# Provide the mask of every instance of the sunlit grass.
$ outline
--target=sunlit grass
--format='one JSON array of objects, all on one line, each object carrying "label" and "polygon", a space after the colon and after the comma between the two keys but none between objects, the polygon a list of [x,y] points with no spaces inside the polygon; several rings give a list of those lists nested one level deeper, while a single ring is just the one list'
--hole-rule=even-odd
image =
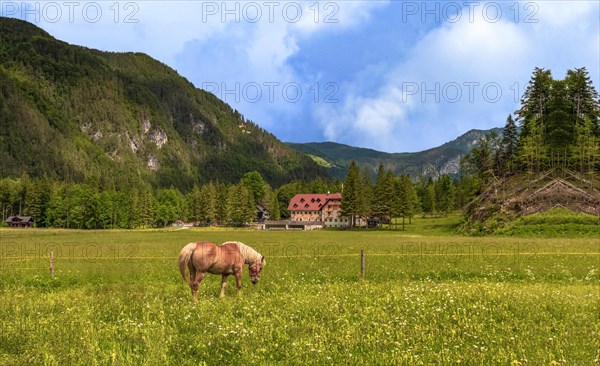
[{"label": "sunlit grass", "polygon": [[[419,220],[406,231],[350,231],[272,232],[229,230],[76,231],[60,230],[0,230],[0,365],[46,364],[109,365],[287,364],[394,364],[541,365],[560,364],[596,365],[600,360],[600,240],[585,238],[539,239],[535,238],[463,237],[442,234],[453,224],[452,218]],[[268,264],[258,285],[252,287],[245,272],[243,293],[238,294],[231,278],[225,299],[218,299],[220,277],[208,276],[200,287],[198,303],[194,303],[176,268],[176,256],[185,243],[198,240],[214,241],[241,240],[265,254]],[[47,252],[55,251],[56,278],[49,277]],[[366,249],[366,278],[360,279],[359,250]]]}]

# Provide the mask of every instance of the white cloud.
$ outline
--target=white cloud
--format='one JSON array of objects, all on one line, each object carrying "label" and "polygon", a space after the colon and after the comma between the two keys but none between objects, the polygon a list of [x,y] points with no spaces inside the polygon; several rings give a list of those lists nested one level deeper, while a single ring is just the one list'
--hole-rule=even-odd
[{"label": "white cloud", "polygon": [[[262,8],[262,18],[255,23],[229,21],[224,29],[218,34],[188,42],[178,55],[176,65],[199,86],[206,81],[215,82],[222,86],[217,95],[269,130],[285,121],[277,120],[275,116],[285,115],[289,121],[302,112],[301,102],[294,103],[295,85],[299,85],[304,98],[310,98],[310,87],[316,80],[308,80],[307,76],[296,71],[289,64],[289,59],[301,51],[298,45],[299,38],[313,37],[322,32],[337,31],[360,25],[362,21],[369,18],[370,11],[386,3],[387,1],[301,2],[283,2],[273,5],[273,9]],[[243,88],[250,83],[256,83],[261,87],[262,97],[257,103],[244,98]],[[236,84],[240,84],[241,94],[240,103],[236,103],[232,95],[223,93],[223,86],[229,90],[235,89]],[[295,11],[297,6],[301,7],[301,11]],[[337,20],[337,23],[325,22]]]},{"label": "white cloud", "polygon": [[376,9],[387,6],[391,0],[344,1],[320,0],[319,1],[301,2],[292,2],[301,5],[303,16],[299,18],[299,21],[291,24],[292,32],[299,32],[304,35],[311,34],[317,31],[338,31],[354,27],[367,22],[371,19],[371,12]]},{"label": "white cloud", "polygon": [[[386,80],[375,96],[368,98],[363,95],[373,91],[361,87],[362,80],[358,79],[348,88],[349,92],[344,101],[335,106],[320,106],[315,115],[327,137],[336,141],[389,151],[414,151],[438,145],[472,128],[488,128],[502,126],[508,114],[513,112],[535,66],[550,68],[558,78],[568,68],[587,65],[593,75],[598,75],[598,3],[560,15],[560,7],[554,5],[546,11],[544,6],[540,9],[539,24],[516,23],[507,18],[494,23],[475,18],[474,23],[466,20],[455,23],[447,23],[431,30],[416,43],[386,76]],[[398,89],[403,98],[394,98],[390,90]],[[502,94],[501,98],[495,98],[498,87]],[[374,127],[369,131],[362,127],[370,124]],[[549,25],[542,26],[546,16]],[[457,100],[456,90],[463,94]]]}]

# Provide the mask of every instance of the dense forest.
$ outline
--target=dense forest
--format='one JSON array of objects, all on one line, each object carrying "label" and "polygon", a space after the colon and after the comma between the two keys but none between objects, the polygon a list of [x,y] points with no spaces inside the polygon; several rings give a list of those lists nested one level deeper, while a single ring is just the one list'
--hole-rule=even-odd
[{"label": "dense forest", "polygon": [[[598,172],[600,165],[600,103],[598,93],[593,85],[586,68],[568,70],[564,80],[553,80],[550,70],[536,68],[521,101],[521,108],[516,111],[516,121],[509,115],[501,137],[493,133],[480,139],[477,147],[473,149],[463,161],[463,174],[476,175],[484,185],[495,178],[522,173],[536,173],[558,167],[593,176]],[[520,134],[516,124],[520,123]]]},{"label": "dense forest", "polygon": [[144,54],[134,53],[108,53],[67,44],[56,39],[28,22],[0,17],[0,177],[19,178],[25,174],[33,178],[47,177],[56,181],[78,183],[94,181],[104,190],[133,189],[143,183],[155,189],[174,187],[182,191],[189,191],[195,185],[216,181],[235,184],[247,171],[257,171],[274,187],[295,179],[311,180],[317,176],[325,177],[327,173],[308,157],[290,148],[212,94],[196,88],[174,70]]},{"label": "dense forest", "polygon": [[550,70],[536,68],[521,101],[521,107],[515,112],[516,120],[509,114],[501,137],[493,133],[480,139],[478,145],[463,160],[463,177],[471,177],[478,182],[476,196],[465,208],[466,222],[463,226],[464,231],[472,233],[496,233],[521,217],[558,208],[589,215],[600,216],[600,105],[598,94],[585,67],[567,71],[564,80],[557,80],[552,77]]}]

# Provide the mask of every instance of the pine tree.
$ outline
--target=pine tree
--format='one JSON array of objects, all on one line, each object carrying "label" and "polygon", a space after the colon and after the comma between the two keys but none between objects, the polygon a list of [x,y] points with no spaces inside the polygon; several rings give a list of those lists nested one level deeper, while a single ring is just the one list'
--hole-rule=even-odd
[{"label": "pine tree", "polygon": [[454,196],[454,187],[451,180],[449,176],[445,174],[439,179],[435,183],[435,197],[436,207],[439,213],[447,216],[449,212],[450,212],[454,209],[453,205],[455,197]]},{"label": "pine tree", "polygon": [[518,149],[519,145],[519,137],[517,128],[516,124],[511,115],[509,115],[503,130],[503,132],[500,151],[501,151],[501,165],[502,171],[509,174],[513,172],[514,167]]},{"label": "pine tree", "polygon": [[404,218],[408,216],[409,210],[409,204],[407,195],[408,193],[405,185],[403,180],[403,176],[395,179],[394,184],[395,191],[393,203],[393,207],[392,211],[394,217],[402,217],[404,222]]},{"label": "pine tree", "polygon": [[371,214],[372,209],[373,193],[373,189],[371,179],[371,175],[368,169],[369,168],[365,168],[362,175],[361,180],[362,180],[361,187],[362,189],[360,198],[360,202],[358,211],[358,215],[364,217],[368,218]]},{"label": "pine tree", "polygon": [[218,196],[217,187],[211,181],[210,183],[203,185],[201,189],[201,199],[202,215],[199,219],[205,222],[210,223],[215,221],[217,217],[217,204]]},{"label": "pine tree", "polygon": [[543,125],[543,117],[545,116],[549,101],[551,97],[551,92],[553,79],[550,70],[546,70],[536,67],[521,100],[521,108],[515,112],[517,116],[517,120],[522,126],[521,137],[527,137],[530,132],[529,124],[533,121],[537,121]]},{"label": "pine tree", "polygon": [[378,168],[375,185],[373,191],[373,213],[381,219],[387,216],[391,218],[393,202],[394,200],[394,177],[390,170],[387,173],[381,163]]},{"label": "pine tree", "polygon": [[270,216],[271,220],[281,220],[280,207],[277,194],[274,193],[271,195],[271,199],[269,204]]},{"label": "pine tree", "polygon": [[350,226],[354,227],[356,217],[359,213],[361,206],[362,185],[359,168],[353,160],[349,167],[347,175],[344,181],[341,203],[341,209],[343,215],[350,218]]},{"label": "pine tree", "polygon": [[265,195],[265,186],[266,184],[263,179],[259,172],[255,171],[247,173],[242,177],[240,181],[249,191],[252,195],[252,199],[255,204],[261,202]]},{"label": "pine tree", "polygon": [[204,215],[202,204],[202,194],[201,189],[198,185],[194,185],[193,189],[187,196],[186,202],[188,206],[188,211],[190,221],[200,221]]},{"label": "pine tree", "polygon": [[[156,222],[155,218],[157,211],[158,207],[158,203],[156,199],[153,191],[151,187],[147,186],[140,191],[141,196],[140,199],[142,206],[141,222],[143,227],[154,227]],[[179,197],[180,193],[174,189],[172,189],[172,196],[174,197],[175,213],[173,221],[181,217],[179,214],[181,203],[181,201]]]},{"label": "pine tree", "polygon": [[594,175],[599,170],[598,166],[600,163],[600,137],[596,136],[593,131],[594,129],[593,122],[588,118],[586,118],[577,123],[575,130],[576,139],[573,151],[573,158],[575,165],[581,173],[587,173]]},{"label": "pine tree", "polygon": [[239,202],[238,192],[237,185],[231,185],[227,188],[226,203],[228,215],[228,221],[231,221],[233,223],[239,223],[240,218],[241,214],[239,207],[240,207]]},{"label": "pine tree", "polygon": [[494,176],[498,163],[496,160],[499,155],[496,153],[499,144],[497,134],[493,131],[478,140],[477,146],[472,149],[468,154],[464,156],[461,162],[461,168],[465,174],[475,174],[481,179],[482,183],[486,183]]},{"label": "pine tree", "polygon": [[543,126],[544,144],[553,152],[562,155],[571,147],[574,142],[575,115],[569,112],[573,109],[567,95],[566,83],[562,80],[555,80],[552,82],[551,95],[547,104],[547,111],[542,120]]},{"label": "pine tree", "polygon": [[217,196],[216,217],[217,221],[221,224],[227,223],[230,219],[230,215],[228,203],[228,197],[229,187],[224,184],[219,184],[217,187]]},{"label": "pine tree", "polygon": [[252,221],[256,212],[252,194],[243,183],[235,185],[231,185],[228,190],[227,203],[230,220],[235,224],[241,224]]},{"label": "pine tree", "polygon": [[594,130],[598,127],[598,120],[600,116],[600,101],[598,93],[593,85],[590,77],[586,68],[577,68],[574,70],[568,70],[565,80],[567,91],[567,98],[571,101],[573,108],[573,114],[580,120],[588,119],[592,121]]},{"label": "pine tree", "polygon": [[407,175],[402,175],[401,179],[406,200],[405,209],[405,214],[411,224],[412,218],[417,212],[420,205],[419,197],[415,188],[415,186],[411,178]]},{"label": "pine tree", "polygon": [[433,216],[437,210],[435,186],[432,179],[430,177],[426,184],[423,199],[423,213]]},{"label": "pine tree", "polygon": [[46,227],[45,219],[46,213],[50,199],[51,193],[51,184],[48,178],[46,177],[40,179],[34,179],[29,182],[29,187],[26,191],[27,195],[25,198],[25,208],[24,213],[34,218],[35,224],[38,227]]},{"label": "pine tree", "polygon": [[539,171],[546,165],[548,158],[548,153],[547,146],[545,145],[541,126],[538,121],[532,121],[529,126],[529,134],[521,137],[520,141],[519,156],[519,160],[522,166],[530,173]]}]

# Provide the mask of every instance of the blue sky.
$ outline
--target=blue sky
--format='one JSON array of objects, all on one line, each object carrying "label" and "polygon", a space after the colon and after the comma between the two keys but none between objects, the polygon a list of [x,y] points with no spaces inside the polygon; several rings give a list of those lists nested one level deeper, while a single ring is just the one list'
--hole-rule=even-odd
[{"label": "blue sky", "polygon": [[514,111],[535,66],[551,69],[555,78],[562,78],[567,69],[586,66],[597,88],[600,84],[600,6],[598,1],[477,1],[315,1],[164,1],[28,2],[0,0],[0,14],[27,20],[45,29],[55,37],[71,43],[104,50],[144,52],[174,68],[198,87],[211,91],[245,115],[283,140],[296,142],[331,141],[392,152],[417,151],[440,145],[473,128],[486,129],[503,125],[508,114]]}]

